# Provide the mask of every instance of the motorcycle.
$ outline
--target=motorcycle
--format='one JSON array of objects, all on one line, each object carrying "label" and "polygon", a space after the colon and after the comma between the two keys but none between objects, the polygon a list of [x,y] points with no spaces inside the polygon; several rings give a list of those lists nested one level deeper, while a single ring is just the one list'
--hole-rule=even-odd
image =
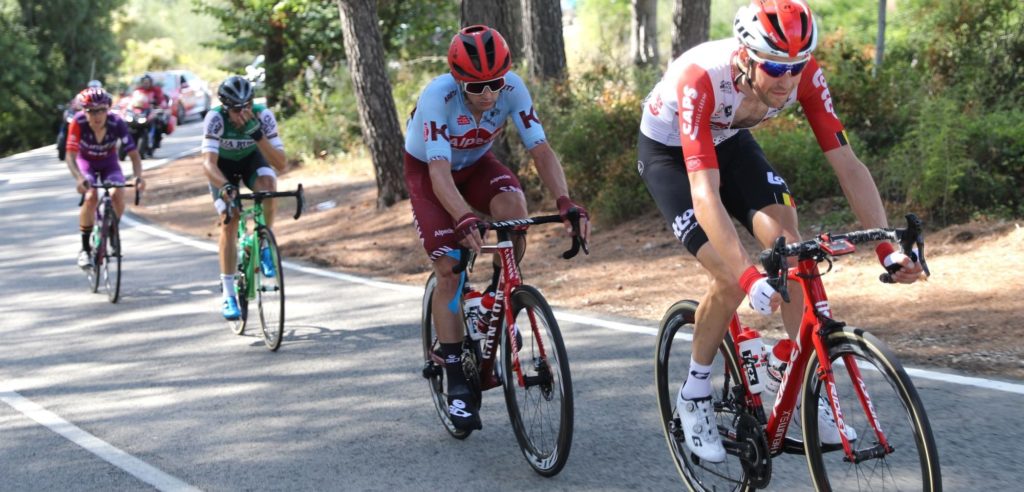
[{"label": "motorcycle", "polygon": [[57,106],[57,109],[61,111],[63,116],[56,140],[56,144],[59,160],[64,161],[66,157],[66,145],[68,128],[76,113],[74,107],[70,104],[66,105],[62,104]]},{"label": "motorcycle", "polygon": [[[147,93],[137,89],[131,96],[129,104],[122,109],[122,117],[128,126],[133,139],[142,158],[153,157],[155,147],[158,143],[161,133],[159,121],[160,117],[160,108],[154,108]],[[118,156],[121,161],[126,157],[127,152],[122,145],[118,151]]]}]

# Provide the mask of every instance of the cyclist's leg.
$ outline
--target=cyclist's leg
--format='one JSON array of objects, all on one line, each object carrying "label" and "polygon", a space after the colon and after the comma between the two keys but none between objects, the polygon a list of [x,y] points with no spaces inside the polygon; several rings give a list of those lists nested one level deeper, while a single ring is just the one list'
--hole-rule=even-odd
[{"label": "cyclist's leg", "polygon": [[[209,187],[213,201],[220,222],[219,255],[220,278],[222,285],[222,295],[224,303],[222,313],[226,319],[237,319],[240,315],[235,288],[235,280],[237,261],[237,231],[239,219],[239,213],[234,213],[228,223],[223,223],[223,215],[229,205],[219,196],[220,190],[210,182]],[[222,174],[237,188],[239,181],[240,162],[218,157],[217,165]]]},{"label": "cyclist's leg", "polygon": [[[526,217],[528,213],[525,196],[522,191],[520,182],[512,171],[502,164],[491,152],[488,152],[470,167],[454,174],[455,182],[471,206],[491,216],[496,220],[506,220]],[[511,235],[514,246],[517,262],[524,256],[526,247],[525,230],[521,231],[512,231]],[[495,290],[501,266],[496,254],[493,259],[494,272],[488,290]]]},{"label": "cyclist's leg", "polygon": [[431,310],[440,350],[440,355],[444,361],[448,395],[449,415],[454,425],[461,430],[472,430],[481,428],[478,412],[479,403],[474,397],[462,368],[462,347],[465,336],[463,324],[459,275],[451,272],[457,261],[447,254],[458,249],[453,220],[434,194],[426,164],[405,153],[404,172],[416,229],[432,263],[437,282],[432,299]]},{"label": "cyclist's leg", "polygon": [[[273,168],[268,164],[259,151],[255,151],[243,160],[246,171],[245,172],[247,186],[254,191],[277,191],[277,175]],[[264,217],[266,221],[266,225],[272,229],[276,207],[274,199],[263,200]]]},{"label": "cyclist's leg", "polygon": [[[723,170],[722,189],[723,200],[732,215],[745,225],[765,248],[771,247],[777,237],[785,236],[788,243],[800,240],[795,202],[786,183],[771,166],[755,139],[749,132],[740,132],[718,151]],[[803,293],[798,283],[790,281],[789,290],[791,301],[783,304],[781,310],[785,327],[791,338],[795,338],[802,318]],[[795,265],[795,258],[790,262]]]},{"label": "cyclist's leg", "polygon": [[[119,162],[116,155],[110,155],[105,159],[93,164],[94,168],[99,169],[104,181],[122,184],[126,182]],[[126,206],[124,198],[125,194],[123,188],[115,188],[111,190],[111,196],[116,217],[118,218],[122,217]]]},{"label": "cyclist's leg", "polygon": [[[96,209],[98,205],[98,194],[96,189],[88,189],[85,194],[85,199],[79,211],[79,218],[81,241],[81,250],[79,254],[78,263],[79,267],[87,267],[91,265],[91,260],[88,256],[91,250],[90,237],[95,221]],[[86,180],[91,183],[95,183],[97,178],[96,174],[89,161],[86,160],[79,155],[76,160],[76,164]]]}]

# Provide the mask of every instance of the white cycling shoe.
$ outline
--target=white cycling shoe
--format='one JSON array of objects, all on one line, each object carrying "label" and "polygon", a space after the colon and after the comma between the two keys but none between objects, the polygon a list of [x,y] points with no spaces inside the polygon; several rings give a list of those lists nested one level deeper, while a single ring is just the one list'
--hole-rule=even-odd
[{"label": "white cycling shoe", "polygon": [[[818,421],[819,439],[822,444],[841,444],[841,440],[838,427],[833,417],[832,410],[827,400],[823,397],[819,396],[818,405]],[[848,441],[855,441],[857,438],[857,434],[853,427],[846,425],[844,430]]]},{"label": "white cycling shoe", "polygon": [[705,461],[718,463],[725,460],[726,454],[719,435],[711,397],[689,400],[682,398],[682,389],[681,387],[677,397],[677,412],[680,418],[685,437],[686,447],[699,458]]}]

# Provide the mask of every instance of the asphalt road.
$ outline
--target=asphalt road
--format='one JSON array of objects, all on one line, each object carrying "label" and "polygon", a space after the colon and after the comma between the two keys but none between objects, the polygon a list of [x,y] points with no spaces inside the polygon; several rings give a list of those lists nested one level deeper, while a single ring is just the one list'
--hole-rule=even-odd
[{"label": "asphalt road", "polygon": [[[563,312],[561,322],[571,362],[576,402],[575,436],[569,463],[559,476],[547,480],[533,473],[519,452],[499,391],[485,393],[482,414],[484,429],[463,442],[451,439],[440,426],[420,372],[419,332],[420,288],[361,282],[293,263],[286,265],[288,328],[280,352],[270,353],[255,335],[233,336],[219,315],[219,285],[214,244],[178,239],[126,217],[122,231],[125,254],[121,302],[113,306],[104,295],[88,293],[84,275],[74,265],[79,246],[75,186],[52,146],[0,160],[0,320],[0,490],[372,490],[674,490],[683,488],[667,453],[656,413],[653,383],[653,323]],[[914,377],[937,436],[946,490],[1019,490],[1021,475],[1020,442],[1024,425],[1024,384],[972,379],[948,382],[942,374],[925,370]],[[809,477],[802,457],[778,459],[770,490],[807,490]],[[161,158],[189,151],[198,145],[199,122],[182,126],[156,154]]]}]

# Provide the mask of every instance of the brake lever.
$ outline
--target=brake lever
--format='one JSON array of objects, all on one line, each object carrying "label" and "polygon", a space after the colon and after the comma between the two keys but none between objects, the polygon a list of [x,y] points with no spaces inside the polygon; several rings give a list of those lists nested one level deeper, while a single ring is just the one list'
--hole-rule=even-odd
[{"label": "brake lever", "polygon": [[562,258],[567,260],[576,256],[582,248],[585,255],[589,255],[589,250],[588,245],[581,233],[579,223],[581,216],[578,208],[573,207],[568,210],[566,214],[572,228],[572,245],[569,250],[562,253]]},{"label": "brake lever", "polygon": [[296,203],[296,212],[293,217],[294,220],[297,220],[301,215],[304,209],[304,205],[305,201],[303,188],[301,183],[297,186]]},{"label": "brake lever", "polygon": [[769,285],[779,293],[785,302],[790,302],[790,297],[788,291],[788,282],[783,254],[786,244],[786,240],[784,236],[779,236],[771,249],[761,253],[761,262],[767,276]]},{"label": "brake lever", "polygon": [[[912,262],[920,263],[926,276],[930,276],[930,271],[925,260],[924,252],[923,227],[922,221],[914,214],[910,213],[905,216],[908,224],[906,229],[895,231],[898,237],[902,252],[909,257]],[[887,272],[880,275],[879,280],[884,283],[897,283],[891,276],[902,267],[896,263],[886,268]],[[917,252],[913,251],[916,246]]]}]

